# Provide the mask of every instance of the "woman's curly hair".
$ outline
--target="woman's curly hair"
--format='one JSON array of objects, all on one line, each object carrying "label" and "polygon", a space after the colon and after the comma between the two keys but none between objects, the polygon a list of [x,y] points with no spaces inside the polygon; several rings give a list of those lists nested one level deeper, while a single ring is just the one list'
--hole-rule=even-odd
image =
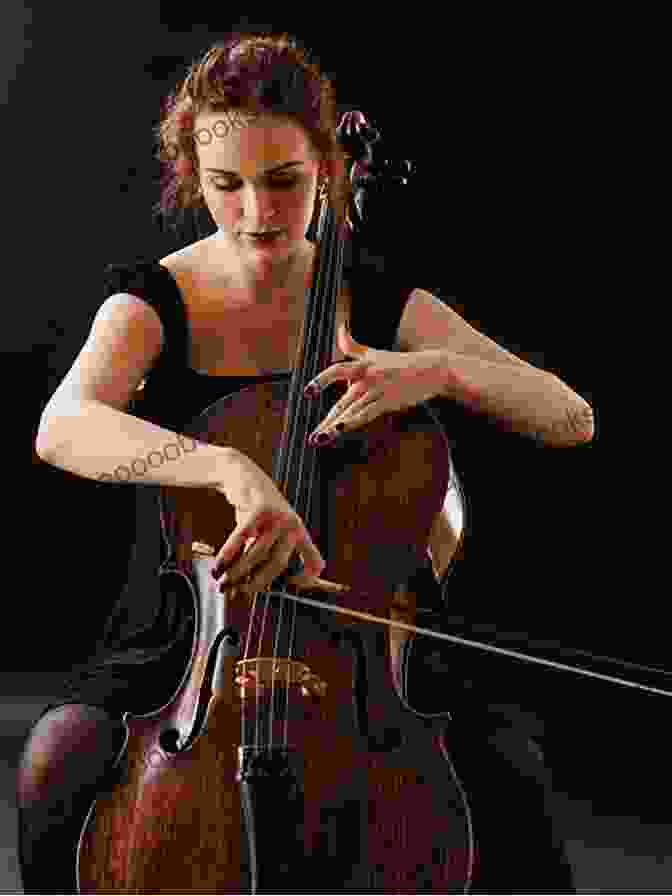
[{"label": "woman's curly hair", "polygon": [[332,172],[329,183],[329,200],[335,210],[339,222],[343,221],[352,199],[352,190],[348,173],[347,158],[336,137],[338,114],[333,83],[316,64],[308,61],[309,55],[296,39],[285,32],[234,31],[213,45],[199,61],[192,63],[187,77],[164,101],[161,119],[154,132],[159,145],[157,157],[161,164],[161,197],[153,211],[167,220],[177,210],[204,207],[204,201],[200,193],[199,169],[194,124],[199,114],[239,110],[256,115],[269,114],[288,118],[303,129],[317,157],[330,163]]}]

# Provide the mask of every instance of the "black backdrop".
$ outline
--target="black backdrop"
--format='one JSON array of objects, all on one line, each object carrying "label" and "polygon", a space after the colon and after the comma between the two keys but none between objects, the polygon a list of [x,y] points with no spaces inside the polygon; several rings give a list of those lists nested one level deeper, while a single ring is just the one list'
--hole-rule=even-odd
[{"label": "black backdrop", "polygon": [[[559,79],[556,66],[530,46],[522,53],[485,52],[474,37],[448,29],[438,35],[426,16],[387,24],[342,15],[331,23],[305,14],[262,21],[214,17],[197,25],[181,19],[163,3],[117,4],[69,31],[53,9],[32,12],[8,3],[4,116],[15,139],[5,142],[5,319],[2,360],[10,424],[5,428],[14,539],[10,561],[25,574],[6,597],[3,652],[6,668],[61,668],[85,656],[125,578],[127,549],[133,538],[132,488],[104,489],[38,462],[32,447],[42,409],[80,350],[100,302],[101,266],[142,256],[159,257],[197,238],[162,232],[150,210],[159,193],[151,130],[159,117],[159,100],[182,74],[186,65],[232,26],[269,26],[286,29],[310,44],[337,79],[339,105],[362,110],[380,126],[394,150],[416,161],[419,171],[409,215],[398,223],[418,264],[418,284],[451,301],[470,322],[508,349],[558,375],[594,406],[598,433],[592,444],[571,449],[541,448],[459,408],[450,414],[456,462],[469,500],[470,530],[452,598],[472,622],[502,637],[555,639],[562,645],[670,668],[665,633],[651,621],[661,618],[660,599],[640,568],[644,538],[632,447],[615,421],[623,425],[614,325],[620,325],[610,293],[591,261],[600,246],[591,219],[594,185],[586,175],[596,152],[585,136],[578,154],[574,135],[591,127],[582,81],[591,74],[588,57]],[[564,724],[563,699],[571,692],[572,711],[589,717],[594,699],[616,720],[625,706],[649,713],[657,700],[606,685],[581,687],[569,676],[530,670],[523,698]]]}]

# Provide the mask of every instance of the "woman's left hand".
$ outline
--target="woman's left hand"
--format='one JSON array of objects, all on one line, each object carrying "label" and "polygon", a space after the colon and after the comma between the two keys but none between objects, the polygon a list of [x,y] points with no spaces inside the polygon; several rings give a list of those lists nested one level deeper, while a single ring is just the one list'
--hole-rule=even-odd
[{"label": "woman's left hand", "polygon": [[384,414],[405,410],[439,395],[442,391],[440,367],[440,352],[430,350],[419,352],[400,352],[374,349],[354,341],[344,323],[338,329],[338,346],[344,354],[357,360],[338,363],[326,369],[308,385],[318,386],[320,391],[333,382],[346,380],[350,388],[334,405],[329,413],[308,439],[311,445],[316,446],[316,438],[322,433],[333,437],[326,441],[322,441],[318,447],[329,443],[340,434],[360,429]]}]

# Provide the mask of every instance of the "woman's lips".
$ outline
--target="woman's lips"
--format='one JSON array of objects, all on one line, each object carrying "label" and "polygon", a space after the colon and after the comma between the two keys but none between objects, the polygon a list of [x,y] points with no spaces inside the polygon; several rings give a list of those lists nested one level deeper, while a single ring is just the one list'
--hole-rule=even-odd
[{"label": "woman's lips", "polygon": [[258,245],[273,245],[282,236],[282,232],[275,234],[263,235],[246,234],[251,241]]}]

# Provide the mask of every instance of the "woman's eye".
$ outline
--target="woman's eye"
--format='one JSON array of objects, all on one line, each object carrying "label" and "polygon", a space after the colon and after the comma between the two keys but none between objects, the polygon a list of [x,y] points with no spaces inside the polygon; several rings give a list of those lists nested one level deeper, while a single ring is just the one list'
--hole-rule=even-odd
[{"label": "woman's eye", "polygon": [[[297,183],[297,178],[283,178],[271,181],[271,186],[276,187],[291,187]],[[222,185],[212,182],[214,187],[218,190],[223,190],[229,192],[239,189],[240,183]]]}]

